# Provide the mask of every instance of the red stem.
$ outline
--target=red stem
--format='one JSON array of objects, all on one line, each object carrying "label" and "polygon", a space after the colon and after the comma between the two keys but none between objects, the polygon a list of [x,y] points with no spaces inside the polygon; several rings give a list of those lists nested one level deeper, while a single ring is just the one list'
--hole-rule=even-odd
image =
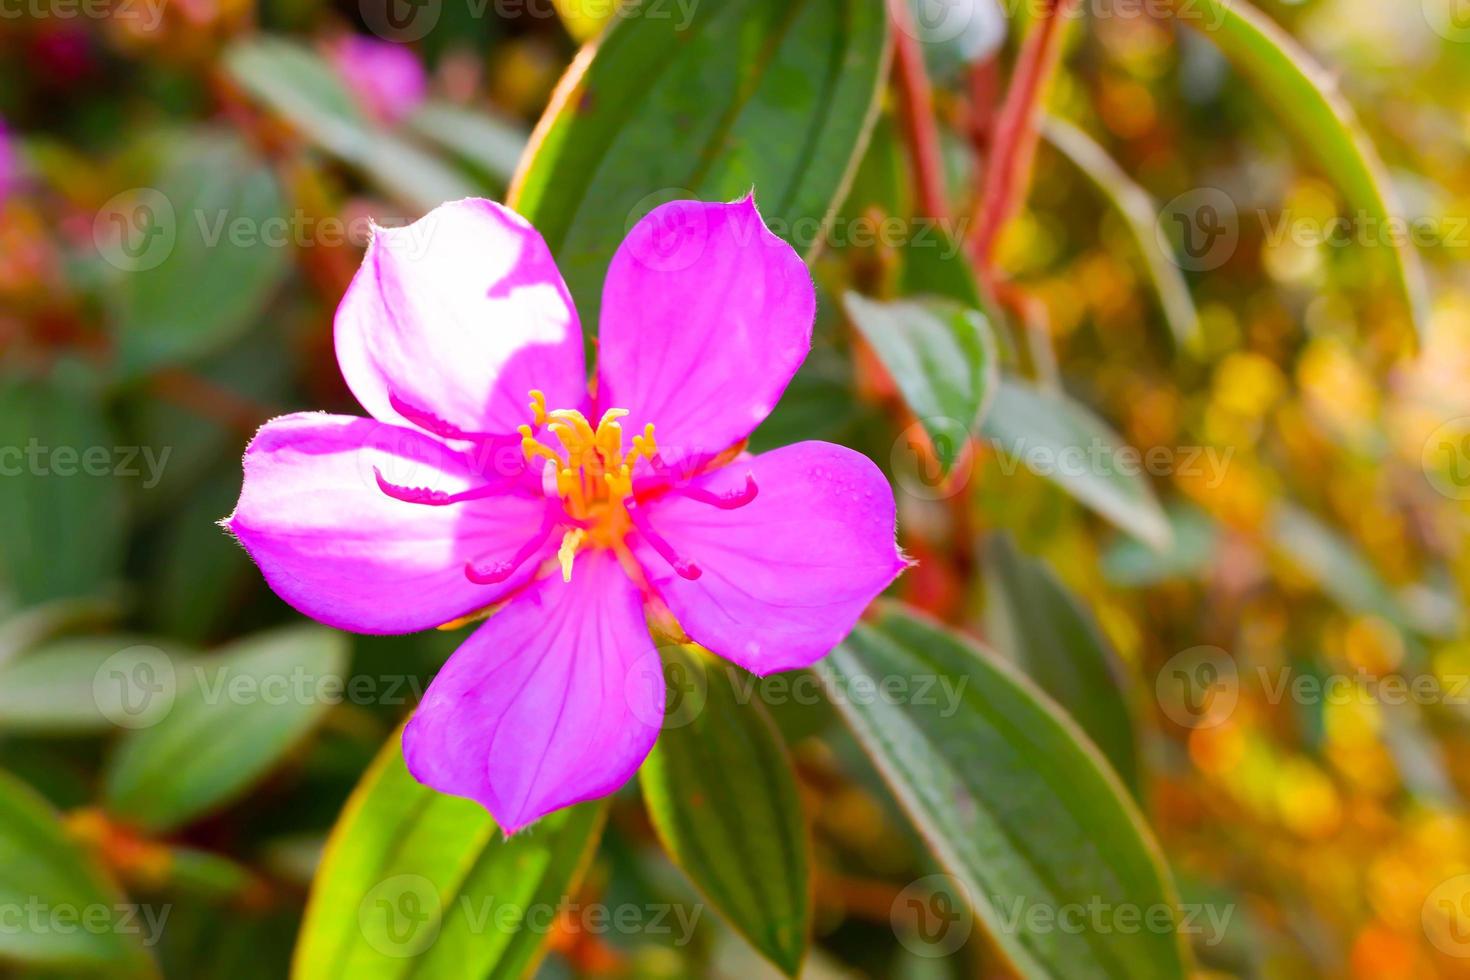
[{"label": "red stem", "polygon": [[1079,0],[1045,0],[1035,23],[1025,39],[996,124],[994,140],[973,219],[973,233],[969,243],[972,254],[986,277],[992,266],[994,249],[1001,230],[1023,205],[1038,141],[1043,96],[1060,62],[1064,24]]},{"label": "red stem", "polygon": [[918,208],[926,217],[941,218],[948,213],[948,197],[938,125],[934,115],[932,87],[928,78],[921,47],[905,0],[890,0],[889,6],[895,29],[894,79],[900,104],[905,139],[912,165]]}]

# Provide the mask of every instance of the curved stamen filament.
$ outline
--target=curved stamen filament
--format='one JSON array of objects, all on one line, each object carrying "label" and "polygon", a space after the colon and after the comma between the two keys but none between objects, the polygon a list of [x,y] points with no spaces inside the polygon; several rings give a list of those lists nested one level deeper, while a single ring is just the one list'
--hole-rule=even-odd
[{"label": "curved stamen filament", "polygon": [[724,510],[738,509],[747,505],[756,499],[758,492],[758,487],[754,481],[753,474],[747,473],[745,485],[742,489],[719,494],[699,488],[691,487],[681,488],[676,492],[693,500]]},{"label": "curved stamen filament", "polygon": [[487,585],[499,584],[507,579],[539,550],[546,541],[556,523],[555,509],[548,506],[538,532],[529,540],[509,559],[481,566],[474,561],[467,562],[464,570],[467,578],[476,584]]},{"label": "curved stamen filament", "polygon": [[500,495],[509,492],[503,482],[494,482],[453,494],[422,487],[406,487],[391,483],[384,478],[378,467],[374,466],[373,470],[377,485],[382,492],[393,499],[408,503],[432,506],[443,506]]},{"label": "curved stamen filament", "polygon": [[702,575],[702,571],[695,563],[681,557],[668,541],[653,529],[639,507],[635,505],[627,509],[631,522],[638,532],[659,555],[682,577],[689,580],[696,580]]},{"label": "curved stamen filament", "polygon": [[404,400],[390,389],[388,396],[389,406],[414,425],[443,439],[478,442],[491,438],[487,434],[466,432],[427,411]]}]

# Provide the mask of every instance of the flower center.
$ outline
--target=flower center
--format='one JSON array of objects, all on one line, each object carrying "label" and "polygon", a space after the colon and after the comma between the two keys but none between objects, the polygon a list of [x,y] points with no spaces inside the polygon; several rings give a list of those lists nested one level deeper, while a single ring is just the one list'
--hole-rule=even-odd
[{"label": "flower center", "polygon": [[[522,450],[529,464],[544,459],[543,486],[547,493],[558,496],[573,527],[564,534],[558,554],[564,580],[570,580],[573,559],[581,547],[620,548],[635,524],[626,503],[633,493],[633,471],[640,460],[653,461],[657,452],[653,424],[646,425],[642,433],[633,436],[631,449],[624,451],[621,420],[629,414],[627,410],[615,408],[605,411],[595,427],[580,411],[565,409],[548,411],[543,391],[530,391],[533,424],[519,426]],[[559,445],[549,445],[536,439],[538,427],[551,434]]]}]

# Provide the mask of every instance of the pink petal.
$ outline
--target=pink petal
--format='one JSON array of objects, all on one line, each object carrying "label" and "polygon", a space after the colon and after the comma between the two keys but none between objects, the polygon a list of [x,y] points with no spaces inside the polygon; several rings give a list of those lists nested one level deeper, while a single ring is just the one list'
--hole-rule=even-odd
[{"label": "pink petal", "polygon": [[551,407],[580,407],[586,400],[584,353],[578,318],[559,271],[540,235],[515,213],[486,199],[468,199],[442,205],[405,228],[377,228],[363,263],[338,308],[335,326],[336,353],[344,378],[364,408],[381,422],[412,422],[446,437],[454,432],[504,434],[529,421],[528,391],[544,390]]},{"label": "pink petal", "polygon": [[384,122],[395,123],[409,115],[425,101],[428,88],[427,72],[413,49],[405,45],[354,34],[344,36],[330,48],[331,60],[339,73],[370,114]]},{"label": "pink petal", "polygon": [[627,408],[636,429],[652,421],[661,454],[666,461],[705,457],[719,453],[748,436],[773,409],[810,348],[816,293],[803,261],[792,248],[766,228],[751,197],[730,205],[678,200],[655,209],[634,227],[612,260],[605,285],[600,327],[599,399],[602,408]]},{"label": "pink petal", "polygon": [[302,613],[333,626],[362,633],[403,633],[434,627],[481,609],[525,582],[556,544],[548,541],[545,553],[526,562],[513,576],[494,586],[475,585],[465,575],[466,562],[479,559],[489,563],[510,558],[538,529],[546,504],[529,496],[504,495],[445,506],[432,506],[395,499],[380,488],[377,477],[401,487],[455,493],[487,484],[475,471],[470,458],[417,431],[360,418],[304,413],[277,418],[263,426],[245,452],[243,489],[235,511],[225,522],[251,555],[274,591]]},{"label": "pink petal", "polygon": [[508,834],[559,808],[614,792],[635,772],[654,744],[664,715],[664,682],[657,655],[645,627],[641,596],[609,552],[593,551],[578,556],[570,584],[555,574],[538,582],[483,625],[452,657],[432,683],[403,735],[404,758],[417,780],[439,791],[480,801]]},{"label": "pink petal", "polygon": [[811,665],[845,637],[865,608],[908,564],[895,543],[895,501],[891,487],[875,464],[857,452],[828,443],[806,442],[738,461],[693,482],[692,489],[739,499],[750,477],[757,488],[753,501],[727,510],[676,492],[645,505],[648,522],[680,556],[698,567],[699,577],[691,580],[679,575],[640,537],[634,549],[650,580],[691,638],[710,650],[760,675]]}]

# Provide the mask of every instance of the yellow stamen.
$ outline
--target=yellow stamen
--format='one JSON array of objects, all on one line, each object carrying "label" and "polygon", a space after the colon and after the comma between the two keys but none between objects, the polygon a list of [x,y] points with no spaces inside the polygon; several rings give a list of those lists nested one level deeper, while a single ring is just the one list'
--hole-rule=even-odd
[{"label": "yellow stamen", "polygon": [[579,528],[567,532],[563,538],[557,554],[564,582],[570,582],[574,560],[578,548],[586,539],[586,532]]},{"label": "yellow stamen", "polygon": [[640,459],[653,460],[657,451],[651,423],[633,438],[633,448],[623,455],[624,435],[620,421],[630,415],[626,409],[610,408],[603,413],[595,428],[581,412],[564,408],[547,412],[544,396],[539,390],[530,392],[531,411],[536,426],[543,426],[557,441],[550,445],[539,441],[532,425],[519,426],[523,451],[528,462],[549,461],[551,480],[570,518],[587,526],[566,532],[557,554],[564,579],[569,581],[576,552],[586,546],[625,550],[624,539],[633,527],[625,505],[633,490],[633,472]]}]

